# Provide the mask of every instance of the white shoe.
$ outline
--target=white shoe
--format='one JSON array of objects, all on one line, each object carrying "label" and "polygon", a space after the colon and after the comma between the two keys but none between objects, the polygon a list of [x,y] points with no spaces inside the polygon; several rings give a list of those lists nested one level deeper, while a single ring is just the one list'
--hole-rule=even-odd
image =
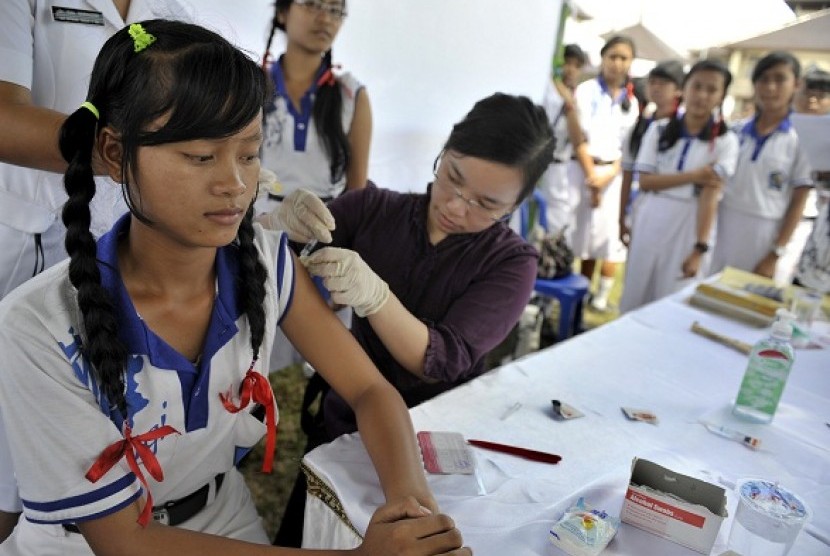
[{"label": "white shoe", "polygon": [[591,308],[598,312],[604,312],[608,310],[608,303],[607,298],[599,298],[594,295],[590,302]]},{"label": "white shoe", "polygon": [[307,378],[311,378],[316,372],[316,370],[307,362],[303,362],[302,367],[302,371],[305,377]]}]

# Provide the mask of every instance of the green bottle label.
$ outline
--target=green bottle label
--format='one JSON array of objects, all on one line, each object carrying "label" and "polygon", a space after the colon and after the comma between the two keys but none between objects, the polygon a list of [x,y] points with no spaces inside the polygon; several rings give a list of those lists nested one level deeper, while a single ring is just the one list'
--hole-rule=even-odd
[{"label": "green bottle label", "polygon": [[766,349],[753,356],[742,381],[736,402],[738,406],[750,407],[761,412],[771,415],[775,413],[786,383],[791,363],[786,354],[776,350]]}]

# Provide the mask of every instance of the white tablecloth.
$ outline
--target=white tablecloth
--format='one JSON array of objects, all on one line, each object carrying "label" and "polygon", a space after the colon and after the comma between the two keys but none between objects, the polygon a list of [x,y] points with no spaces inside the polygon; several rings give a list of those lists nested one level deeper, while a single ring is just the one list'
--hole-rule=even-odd
[{"label": "white tablecloth", "polygon": [[[556,453],[564,459],[557,465],[537,463],[495,452],[475,449],[478,475],[428,476],[442,510],[453,518],[477,556],[511,556],[560,554],[548,541],[548,529],[580,495],[591,504],[619,517],[633,457],[647,458],[669,468],[727,487],[729,516],[734,513],[736,498],[729,487],[742,477],[774,479],[806,499],[814,514],[808,533],[801,534],[791,555],[830,555],[830,419],[830,349],[799,350],[777,414],[772,425],[753,425],[734,420],[729,410],[746,366],[747,356],[689,332],[692,321],[751,344],[768,333],[687,305],[688,291],[652,304],[599,328],[495,370],[411,410],[416,430],[459,431],[467,438],[485,439]],[[358,435],[348,435],[308,453],[303,463],[321,482],[327,503],[313,493],[309,495],[303,545],[310,548],[351,548],[360,542],[353,529],[364,532],[374,508],[385,502],[373,468]],[[690,555],[695,553],[624,523],[604,555]],[[727,424],[763,439],[759,452],[710,433],[698,422],[702,419]],[[585,412],[585,417],[561,423],[552,419],[550,399],[559,399]],[[659,425],[627,421],[620,406],[650,409],[659,416]],[[723,524],[711,554],[725,552],[732,517]],[[518,400],[523,407],[502,421],[505,410]],[[338,516],[329,507],[341,503],[344,515]]]}]

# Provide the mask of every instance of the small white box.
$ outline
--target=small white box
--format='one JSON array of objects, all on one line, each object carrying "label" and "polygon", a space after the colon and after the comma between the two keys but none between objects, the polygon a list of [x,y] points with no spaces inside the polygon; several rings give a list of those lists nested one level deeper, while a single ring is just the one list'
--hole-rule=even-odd
[{"label": "small white box", "polygon": [[622,521],[701,553],[709,554],[724,519],[727,515],[725,489],[673,471],[647,460],[635,458],[632,465],[632,473],[621,514]]}]

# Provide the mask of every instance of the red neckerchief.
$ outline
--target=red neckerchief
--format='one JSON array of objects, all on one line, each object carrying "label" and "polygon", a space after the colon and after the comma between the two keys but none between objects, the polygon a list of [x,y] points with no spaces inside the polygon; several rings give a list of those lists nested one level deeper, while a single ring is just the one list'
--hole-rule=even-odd
[{"label": "red neckerchief", "polygon": [[277,430],[275,417],[273,392],[267,378],[252,368],[256,360],[253,360],[240,386],[239,406],[233,405],[231,390],[226,394],[220,394],[220,399],[224,407],[231,413],[237,413],[246,407],[252,401],[265,407],[266,414],[266,440],[265,453],[262,468],[262,472],[271,474],[277,436]]},{"label": "red neckerchief", "polygon": [[95,483],[111,469],[117,462],[126,457],[129,468],[137,477],[147,493],[147,500],[137,522],[144,528],[149,522],[153,508],[152,496],[146,480],[138,464],[136,454],[140,457],[146,470],[158,482],[163,481],[163,471],[155,455],[146,443],[159,439],[173,433],[179,434],[177,430],[169,425],[165,425],[138,436],[131,436],[131,428],[124,422],[123,440],[117,441],[105,448],[87,472],[85,476],[90,482]]}]

